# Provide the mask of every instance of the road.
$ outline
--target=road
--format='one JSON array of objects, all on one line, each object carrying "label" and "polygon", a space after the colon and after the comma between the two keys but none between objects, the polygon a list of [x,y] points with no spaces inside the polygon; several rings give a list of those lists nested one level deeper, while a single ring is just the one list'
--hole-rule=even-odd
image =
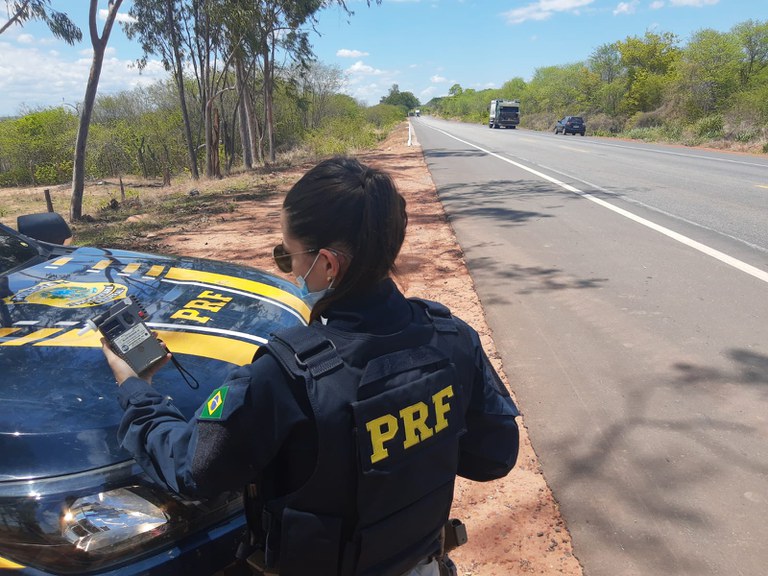
[{"label": "road", "polygon": [[543,470],[571,532],[575,551],[587,576],[762,575],[768,569],[768,465],[768,158],[606,139],[517,130],[501,130],[422,117],[410,121],[460,243]]}]

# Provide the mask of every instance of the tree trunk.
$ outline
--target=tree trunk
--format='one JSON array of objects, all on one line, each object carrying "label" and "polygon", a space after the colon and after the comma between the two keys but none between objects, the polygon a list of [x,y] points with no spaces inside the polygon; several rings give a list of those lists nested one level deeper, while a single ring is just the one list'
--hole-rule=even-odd
[{"label": "tree trunk", "polygon": [[268,44],[265,42],[262,56],[264,64],[264,102],[266,131],[269,157],[269,162],[274,163],[276,159],[275,148],[273,124],[273,102],[272,97],[273,85],[273,65]]},{"label": "tree trunk", "polygon": [[220,117],[218,107],[213,107],[211,120],[212,124],[211,131],[211,150],[210,155],[212,167],[211,168],[212,177],[218,178],[222,177],[220,165],[219,145],[220,137]]},{"label": "tree trunk", "polygon": [[174,65],[175,69],[174,73],[177,83],[184,126],[191,175],[194,180],[199,180],[199,175],[196,150],[192,139],[191,124],[187,107],[184,84],[183,67],[179,46],[179,39],[177,38],[173,12],[173,4],[174,0],[166,0],[166,19],[171,35],[171,40],[174,56]]},{"label": "tree trunk", "polygon": [[213,141],[212,103],[213,98],[210,98],[204,108],[204,130],[205,140],[206,162],[206,177],[210,178],[214,177]]},{"label": "tree trunk", "polygon": [[96,25],[96,20],[98,0],[90,0],[89,21],[90,36],[93,49],[93,59],[85,94],[83,107],[75,146],[70,214],[70,221],[79,221],[82,217],[82,204],[83,200],[86,150],[90,121],[97,91],[104,55],[110,33],[122,0],[114,0],[110,3],[107,16],[102,33],[100,38]]},{"label": "tree trunk", "polygon": [[239,117],[239,127],[243,153],[243,164],[244,168],[253,169],[253,157],[250,137],[248,128],[249,126],[249,116],[248,109],[250,106],[250,97],[248,91],[242,59],[238,55],[235,59],[235,65],[237,89],[239,97],[240,110]]}]

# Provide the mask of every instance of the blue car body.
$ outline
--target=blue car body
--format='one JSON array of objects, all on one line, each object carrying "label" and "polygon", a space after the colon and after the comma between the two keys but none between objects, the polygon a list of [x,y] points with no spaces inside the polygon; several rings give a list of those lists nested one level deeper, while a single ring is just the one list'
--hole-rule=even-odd
[{"label": "blue car body", "polygon": [[291,282],[252,268],[208,260],[94,248],[78,248],[39,242],[0,224],[0,502],[0,571],[18,574],[160,574],[210,575],[231,561],[245,524],[240,493],[223,494],[213,500],[188,501],[153,484],[117,442],[116,431],[122,412],[115,398],[115,382],[101,351],[99,333],[85,330],[86,322],[126,295],[139,300],[150,315],[147,322],[199,384],[197,388],[170,364],[157,373],[153,381],[189,418],[234,366],[246,364],[275,329],[305,323],[310,311]]}]

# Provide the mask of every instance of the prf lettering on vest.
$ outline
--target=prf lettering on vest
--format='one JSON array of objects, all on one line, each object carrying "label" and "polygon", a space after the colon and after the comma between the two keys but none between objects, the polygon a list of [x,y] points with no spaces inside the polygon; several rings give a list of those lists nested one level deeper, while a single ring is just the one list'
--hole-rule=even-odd
[{"label": "prf lettering on vest", "polygon": [[[387,458],[389,454],[385,444],[395,439],[400,429],[400,422],[402,422],[404,435],[403,448],[408,449],[448,427],[447,413],[451,410],[448,401],[454,394],[452,386],[448,386],[435,394],[431,398],[431,408],[426,402],[418,402],[405,407],[399,411],[399,418],[392,414],[385,414],[366,423],[366,428],[369,432],[372,446],[371,462],[372,464]],[[435,424],[434,428],[427,425],[426,421],[430,414],[430,408],[434,410],[435,418]]]}]

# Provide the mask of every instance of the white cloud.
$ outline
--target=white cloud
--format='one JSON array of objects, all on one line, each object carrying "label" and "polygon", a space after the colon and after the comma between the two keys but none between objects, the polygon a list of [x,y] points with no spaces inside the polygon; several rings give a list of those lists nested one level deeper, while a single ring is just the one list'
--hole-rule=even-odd
[{"label": "white cloud", "polygon": [[639,0],[633,0],[629,2],[620,2],[617,6],[613,11],[613,15],[630,14],[634,14],[639,3]]},{"label": "white cloud", "polygon": [[443,83],[447,81],[447,78],[437,75],[432,75],[434,76],[430,77],[430,82],[434,84],[437,83]]},{"label": "white cloud", "polygon": [[653,10],[657,10],[663,8],[665,4],[662,0],[653,0],[655,1],[651,2],[650,7]]},{"label": "white cloud", "polygon": [[431,99],[434,94],[435,94],[436,90],[435,86],[431,86],[419,92],[419,99],[421,102],[425,102]]},{"label": "white cloud", "polygon": [[364,51],[356,50],[345,49],[341,49],[336,52],[336,56],[344,58],[358,58],[369,55],[369,53]]},{"label": "white cloud", "polygon": [[670,0],[670,4],[673,6],[681,6],[700,7],[717,4],[720,0]]},{"label": "white cloud", "polygon": [[[5,96],[0,102],[0,116],[14,115],[20,112],[19,106],[25,106],[31,109],[61,105],[65,103],[74,105],[83,99],[91,64],[91,52],[73,61],[66,59],[56,50],[41,51],[35,48],[16,46],[0,41],[0,52],[3,56],[0,66],[0,92]],[[98,95],[112,94],[142,85],[149,85],[168,76],[160,61],[151,60],[142,74],[136,69],[132,60],[117,58],[111,49],[104,61],[98,89]]]},{"label": "white cloud", "polygon": [[[134,23],[139,21],[127,13],[118,12],[115,18],[115,22]],[[108,9],[99,9],[99,16],[101,20],[106,20],[108,13]]]},{"label": "white cloud", "polygon": [[356,75],[381,75],[385,72],[365,64],[363,61],[358,61],[350,67],[345,71],[349,74]]},{"label": "white cloud", "polygon": [[563,12],[571,12],[576,11],[580,8],[590,4],[595,0],[538,0],[538,1],[523,7],[511,10],[503,13],[509,24],[518,24],[530,20],[539,21],[548,19],[556,13]]},{"label": "white cloud", "polygon": [[20,34],[17,38],[17,42],[21,44],[30,44],[34,43],[34,37],[30,34],[22,33],[24,34]]}]

